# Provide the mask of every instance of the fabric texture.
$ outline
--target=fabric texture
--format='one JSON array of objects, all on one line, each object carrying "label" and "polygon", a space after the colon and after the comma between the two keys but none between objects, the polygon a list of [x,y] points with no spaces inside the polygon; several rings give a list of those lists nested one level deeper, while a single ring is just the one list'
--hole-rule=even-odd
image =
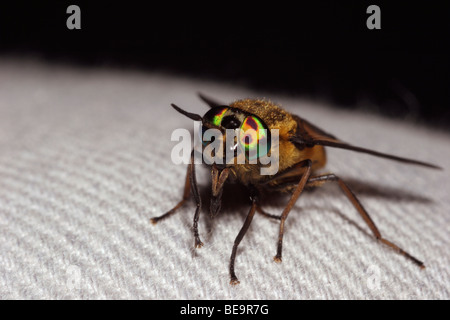
[{"label": "fabric texture", "polygon": [[[250,91],[233,85],[153,73],[95,68],[79,68],[3,59],[0,64],[0,298],[5,299],[449,299],[450,277],[449,273],[450,135],[429,128],[383,118],[363,112],[350,112],[317,102]],[[286,222],[282,264],[274,263],[279,224],[257,213],[237,252],[236,273],[241,283],[234,287],[229,285],[228,263],[233,243],[250,208],[245,190],[231,185],[225,189],[223,211],[212,221],[207,214],[207,200],[199,224],[200,235],[205,245],[200,249],[193,249],[192,222],[195,206],[191,201],[175,215],[153,226],[149,221],[151,217],[160,215],[174,206],[182,197],[186,166],[171,163],[171,151],[176,142],[170,140],[173,130],[179,128],[193,129],[192,121],[173,110],[169,103],[175,103],[189,111],[203,114],[209,108],[196,97],[198,91],[225,102],[248,97],[266,97],[349,143],[389,153],[435,163],[443,167],[442,171],[407,165],[345,150],[327,149],[328,161],[326,172],[333,172],[345,180],[366,208],[384,236],[425,262],[426,269],[422,270],[399,254],[377,242],[355,209],[335,184],[329,184],[301,196]],[[280,213],[287,200],[285,196],[272,195],[264,200],[264,209],[271,213]],[[197,166],[198,178],[202,196],[207,199],[210,189],[208,168]]]}]

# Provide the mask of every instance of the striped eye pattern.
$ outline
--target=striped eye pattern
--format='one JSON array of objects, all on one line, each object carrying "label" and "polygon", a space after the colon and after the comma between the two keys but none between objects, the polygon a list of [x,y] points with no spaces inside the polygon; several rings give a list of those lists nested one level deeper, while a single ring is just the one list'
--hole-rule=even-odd
[{"label": "striped eye pattern", "polygon": [[[220,127],[225,114],[229,109],[230,108],[223,106],[225,107],[215,107],[211,109],[204,115],[204,119],[205,119],[210,123],[218,127]],[[204,126],[202,126],[201,139],[202,143],[204,146],[208,145],[208,144],[213,141],[207,141],[203,140],[204,135],[206,131],[208,128]]]},{"label": "striped eye pattern", "polygon": [[208,120],[208,122],[209,122],[218,127],[222,125],[221,124],[223,118],[225,114],[229,109],[228,107],[216,107],[211,109],[205,114],[204,118]]},{"label": "striped eye pattern", "polygon": [[[238,110],[225,106],[218,106],[210,109],[203,117],[205,121],[215,126],[227,129],[240,129],[239,133],[238,142],[247,159],[252,160],[257,159],[266,155],[270,149],[270,131],[262,121],[256,116],[244,113]],[[206,126],[202,126],[202,137],[204,137],[205,132],[208,128]],[[204,147],[212,141],[208,141],[202,140]]]},{"label": "striped eye pattern", "polygon": [[268,139],[269,131],[259,118],[255,116],[247,116],[243,122],[240,128],[240,133],[239,140],[240,144],[245,152],[246,159],[253,160],[259,158],[267,154],[270,149],[270,139]]}]

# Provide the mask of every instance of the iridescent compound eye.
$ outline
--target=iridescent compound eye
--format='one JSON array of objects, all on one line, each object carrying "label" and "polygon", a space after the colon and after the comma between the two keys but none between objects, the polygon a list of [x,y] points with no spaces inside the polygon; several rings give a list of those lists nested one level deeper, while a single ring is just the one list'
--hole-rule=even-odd
[{"label": "iridescent compound eye", "polygon": [[[225,106],[221,106],[219,107],[215,107],[210,109],[204,116],[204,120],[214,125],[215,126],[220,127],[225,114],[229,109],[229,108]],[[203,138],[206,130],[208,130],[208,127],[204,126],[202,126],[201,139],[203,145],[205,146],[211,142],[213,141],[204,141]]]},{"label": "iridescent compound eye", "polygon": [[220,107],[215,107],[211,109],[205,114],[203,118],[207,121],[214,125],[218,127],[221,126],[222,119],[229,108],[224,106]]},{"label": "iridescent compound eye", "polygon": [[270,149],[270,138],[269,140],[270,133],[269,129],[265,126],[259,118],[255,116],[247,116],[243,122],[240,128],[240,133],[239,140],[240,144],[245,152],[246,159],[253,160],[259,158],[267,154]]}]

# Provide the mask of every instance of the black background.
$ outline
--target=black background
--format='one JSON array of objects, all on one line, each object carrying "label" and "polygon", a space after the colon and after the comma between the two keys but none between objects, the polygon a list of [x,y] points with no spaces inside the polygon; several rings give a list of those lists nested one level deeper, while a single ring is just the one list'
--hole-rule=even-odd
[{"label": "black background", "polygon": [[207,319],[208,316],[180,315],[181,308],[188,305],[198,307],[213,307],[223,309],[225,305],[268,305],[270,312],[266,315],[226,315],[222,313],[215,312],[210,319],[256,319],[279,319],[283,317],[289,318],[294,314],[304,315],[313,314],[323,317],[344,316],[348,319],[359,319],[362,313],[356,312],[357,308],[368,310],[376,318],[386,317],[386,310],[389,310],[389,314],[397,318],[411,318],[426,308],[431,316],[443,314],[445,302],[427,301],[333,301],[273,300],[241,300],[236,302],[227,300],[197,300],[193,301],[189,300],[164,301],[160,300],[148,301],[131,301],[127,300],[115,301],[2,301],[3,310],[10,308],[14,314],[28,316],[29,311],[44,313],[48,319],[59,319],[60,313],[47,311],[61,306],[72,313],[77,318],[83,318],[88,314],[94,316],[110,318],[116,316],[124,318],[131,317],[141,317],[143,313],[155,318],[158,313],[173,319],[190,319],[194,318]]},{"label": "black background", "polygon": [[[167,2],[163,4],[127,1],[112,3],[97,1],[73,1],[16,2],[0,6],[0,54],[6,56],[19,56],[32,57],[48,62],[69,63],[84,67],[92,66],[130,68],[151,71],[155,70],[217,80],[262,90],[328,101],[341,108],[363,108],[369,112],[379,112],[387,116],[407,119],[419,123],[426,123],[446,130],[450,125],[449,64],[450,8],[442,1],[413,2],[407,1],[386,1],[242,2],[225,1],[219,2]],[[367,6],[375,4],[381,8],[381,30],[368,30],[366,26]],[[67,8],[72,3],[81,7],[81,30],[66,29]]]}]

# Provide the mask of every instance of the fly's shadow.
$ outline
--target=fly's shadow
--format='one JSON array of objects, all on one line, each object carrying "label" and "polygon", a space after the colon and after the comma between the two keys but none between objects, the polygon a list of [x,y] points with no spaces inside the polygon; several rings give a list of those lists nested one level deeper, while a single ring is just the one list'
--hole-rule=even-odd
[{"label": "fly's shadow", "polygon": [[[205,225],[208,234],[206,239],[211,236],[216,225],[220,224],[225,219],[234,218],[242,220],[245,218],[248,208],[251,203],[249,190],[246,187],[238,183],[229,183],[224,186],[221,214],[217,215],[214,219],[210,219],[209,207],[212,196],[210,186],[207,184],[200,186],[200,194],[202,198],[202,221]],[[348,184],[357,195],[362,197],[377,198],[384,201],[394,201],[399,202],[404,201],[425,204],[432,203],[431,199],[422,195],[397,188],[388,187],[378,184],[358,179],[346,179]],[[289,198],[290,193],[284,193],[264,192],[263,190],[260,202],[261,207],[270,206],[272,211],[268,213],[276,217],[280,215]],[[305,196],[312,195],[320,197],[331,197],[330,201],[339,201],[342,196],[342,201],[346,201],[338,188],[330,185],[326,190],[318,191],[322,188],[312,187],[305,190]],[[353,224],[358,226],[358,224],[346,217],[345,213],[336,212]],[[296,207],[302,209],[300,202]],[[276,222],[276,219],[269,219]]]}]

